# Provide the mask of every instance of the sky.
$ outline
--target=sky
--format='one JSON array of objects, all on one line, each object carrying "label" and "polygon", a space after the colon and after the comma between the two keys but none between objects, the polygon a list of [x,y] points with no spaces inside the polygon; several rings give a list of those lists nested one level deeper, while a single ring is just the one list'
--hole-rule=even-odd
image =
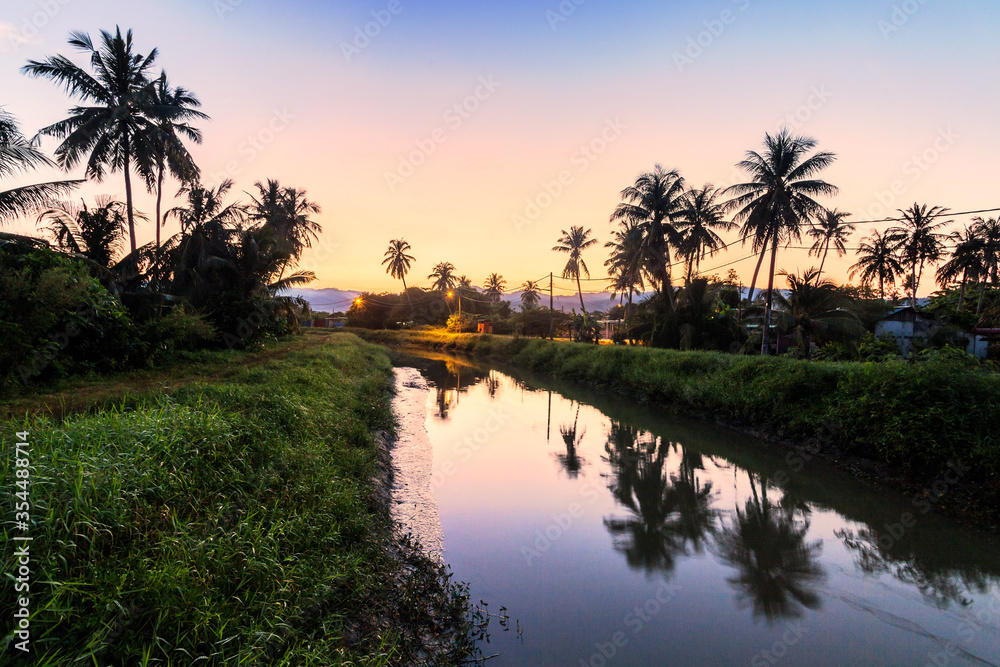
[{"label": "sky", "polygon": [[[946,3],[939,0],[808,2],[784,0],[720,0],[708,2],[573,0],[437,1],[221,0],[5,0],[0,17],[0,106],[17,116],[28,135],[64,117],[71,102],[55,84],[20,74],[23,63],[59,53],[86,63],[66,42],[69,32],[132,27],[139,50],[159,49],[159,63],[174,83],[196,92],[211,120],[202,124],[205,142],[191,149],[208,185],[232,177],[239,197],[268,177],[303,190],[322,207],[320,241],[303,257],[302,268],[317,272],[315,287],[380,291],[400,288],[380,264],[390,239],[405,238],[415,258],[407,283],[425,287],[434,264],[448,260],[477,284],[498,271],[511,287],[561,271],[566,259],[551,250],[563,230],[577,224],[591,229],[601,244],[584,255],[593,277],[602,279],[613,211],[623,189],[656,164],[678,169],[691,186],[742,182],[735,164],[781,126],[814,138],[838,159],[822,176],[841,192],[821,202],[863,220],[881,219],[915,203],[945,206],[957,212],[1000,207],[994,158],[1000,151],[1000,40],[1000,5],[993,0]],[[724,274],[732,267],[747,284],[755,266],[750,249],[736,244],[702,263],[704,272]],[[78,190],[77,197],[125,193],[121,174]],[[791,271],[819,264],[803,250],[781,250],[778,266]],[[825,270],[842,283],[854,258],[830,255]],[[860,224],[852,243],[890,223]],[[152,214],[153,197],[140,192],[138,208]],[[139,242],[154,238],[153,224],[140,226]],[[14,224],[12,231],[35,231],[31,220]],[[970,216],[956,216],[953,228],[964,226]],[[32,173],[35,182],[59,174]],[[169,183],[168,198],[180,187]]]}]

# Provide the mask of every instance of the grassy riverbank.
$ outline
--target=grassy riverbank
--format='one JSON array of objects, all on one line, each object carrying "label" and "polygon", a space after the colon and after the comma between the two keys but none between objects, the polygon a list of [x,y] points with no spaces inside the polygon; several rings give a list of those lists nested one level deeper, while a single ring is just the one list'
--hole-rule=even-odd
[{"label": "grassy riverbank", "polygon": [[[461,589],[450,586],[443,572],[397,539],[387,509],[387,450],[377,434],[391,430],[391,365],[384,351],[350,336],[308,337],[283,341],[259,353],[210,352],[152,376],[146,389],[122,399],[128,384],[122,377],[87,381],[96,402],[66,410],[67,398],[80,392],[73,385],[18,401],[15,413],[30,416],[0,422],[5,450],[0,469],[0,502],[9,514],[15,503],[14,444],[16,431],[29,431],[31,470],[30,656],[19,656],[7,634],[2,656],[34,665],[100,664],[159,665],[265,665],[415,664],[428,642],[454,646],[458,658],[468,650],[464,621],[469,607]],[[4,572],[15,572],[12,542],[14,524],[5,522]],[[4,586],[0,609],[15,610],[13,586]],[[9,613],[2,632],[11,629]]]},{"label": "grassy riverbank", "polygon": [[[716,419],[790,445],[805,445],[856,470],[878,478],[897,477],[905,487],[919,490],[947,478],[933,493],[942,509],[995,527],[1000,515],[1000,376],[947,361],[868,363],[814,362],[784,358],[770,358],[612,346],[594,346],[532,339],[425,332],[359,331],[372,343],[414,345],[461,353],[623,393],[640,400],[664,404],[678,411]],[[950,464],[960,464],[961,478],[957,481]]]}]

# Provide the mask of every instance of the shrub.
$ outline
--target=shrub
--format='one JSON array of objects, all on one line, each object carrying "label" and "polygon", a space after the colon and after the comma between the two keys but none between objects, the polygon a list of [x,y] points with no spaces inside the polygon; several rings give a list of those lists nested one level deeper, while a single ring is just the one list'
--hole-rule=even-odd
[{"label": "shrub", "polygon": [[27,383],[76,372],[117,370],[144,361],[146,348],[139,339],[134,326],[121,302],[106,290],[82,262],[50,251],[13,244],[0,245],[0,292],[5,296],[0,302],[0,335],[3,341],[0,352],[0,391],[7,390],[15,382]]}]

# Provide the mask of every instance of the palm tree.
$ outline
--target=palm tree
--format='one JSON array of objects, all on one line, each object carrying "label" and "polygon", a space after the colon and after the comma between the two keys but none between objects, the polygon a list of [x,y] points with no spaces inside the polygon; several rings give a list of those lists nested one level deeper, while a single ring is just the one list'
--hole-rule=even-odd
[{"label": "palm tree", "polygon": [[896,277],[902,275],[904,269],[895,254],[892,238],[887,234],[880,234],[876,229],[871,237],[863,240],[858,248],[858,262],[851,267],[849,277],[853,279],[856,275],[860,275],[860,280],[863,285],[869,286],[878,282],[880,297],[884,300],[886,296],[885,289],[886,285],[894,286]]},{"label": "palm tree", "polygon": [[520,299],[523,311],[531,310],[537,307],[540,301],[540,287],[538,281],[528,280],[520,286],[522,291]]},{"label": "palm tree", "polygon": [[277,180],[269,179],[266,183],[256,182],[257,196],[251,195],[251,203],[247,208],[250,219],[273,230],[277,240],[286,251],[291,261],[297,261],[305,249],[312,247],[312,242],[317,240],[323,228],[308,216],[321,213],[321,209],[319,205],[307,199],[307,191],[289,187],[282,187]]},{"label": "palm tree", "polygon": [[446,293],[452,291],[457,284],[457,280],[454,274],[455,266],[449,262],[440,262],[434,266],[434,268],[427,278],[432,280],[432,288],[441,292]]},{"label": "palm tree", "polygon": [[395,278],[401,279],[403,284],[403,291],[407,298],[412,312],[413,312],[413,305],[407,290],[405,280],[405,275],[409,271],[411,262],[415,259],[406,252],[412,249],[409,243],[402,239],[391,240],[383,260],[382,265],[388,265],[385,271]]},{"label": "palm tree", "polygon": [[[0,107],[0,181],[40,167],[48,167],[54,164],[45,154],[40,151],[36,143],[28,140],[21,132],[14,117]],[[18,187],[7,190],[0,190],[0,226],[10,221],[27,214],[31,211],[49,205],[57,198],[69,192],[83,181],[77,180],[42,183]]]},{"label": "palm tree", "polygon": [[637,222],[622,221],[614,233],[613,239],[604,245],[611,250],[609,258],[605,262],[611,281],[612,299],[616,293],[624,297],[627,293],[626,330],[632,313],[633,294],[639,291],[644,291],[642,251],[643,243],[643,231]]},{"label": "palm tree", "polygon": [[151,135],[145,139],[150,146],[153,163],[147,174],[152,189],[156,190],[156,249],[160,248],[162,220],[161,212],[164,178],[168,172],[175,178],[183,182],[197,181],[201,173],[183,142],[184,138],[200,145],[202,138],[201,132],[186,122],[191,119],[208,120],[208,116],[195,108],[201,106],[199,100],[189,91],[180,87],[175,88],[170,85],[165,72],[161,72],[160,76],[152,85],[151,113],[155,123],[150,129]]},{"label": "palm tree", "polygon": [[[137,251],[131,179],[132,170],[151,165],[156,161],[149,138],[158,132],[153,102],[153,87],[147,75],[158,55],[155,48],[146,56],[135,54],[131,29],[123,37],[118,27],[115,36],[103,30],[100,48],[95,47],[89,35],[81,32],[71,32],[70,45],[89,54],[94,76],[60,54],[40,62],[31,60],[21,70],[27,75],[50,79],[65,87],[70,96],[93,104],[70,109],[70,117],[42,129],[39,134],[63,139],[55,153],[59,166],[69,171],[86,157],[86,176],[101,181],[108,170],[124,174],[130,245],[132,252]],[[172,117],[181,111],[158,107],[161,114]]]},{"label": "palm tree", "polygon": [[956,281],[960,282],[960,290],[957,310],[962,311],[964,304],[967,285],[970,278],[977,284],[985,269],[984,263],[985,245],[982,238],[978,235],[975,224],[963,230],[958,230],[951,233],[948,237],[955,245],[951,258],[939,267],[936,274],[937,281],[944,288]]},{"label": "palm tree", "polygon": [[590,272],[582,256],[583,251],[599,242],[595,239],[589,237],[593,230],[585,229],[581,226],[571,226],[570,231],[562,230],[562,234],[553,250],[558,252],[567,253],[569,258],[562,272],[562,277],[576,280],[578,287],[578,293],[583,314],[586,319],[586,311],[582,294],[581,280],[580,276],[582,272],[589,278]]},{"label": "palm tree", "polygon": [[822,257],[819,269],[816,275],[817,281],[821,278],[829,250],[832,244],[840,258],[847,253],[846,242],[855,229],[853,225],[843,222],[851,214],[834,209],[823,211],[819,218],[818,223],[807,232],[815,241],[809,252],[810,256]]},{"label": "palm tree", "polygon": [[186,205],[175,207],[166,212],[165,219],[176,218],[181,229],[180,233],[165,245],[174,254],[172,294],[189,294],[196,303],[203,297],[220,289],[235,272],[233,247],[239,234],[239,226],[244,216],[243,208],[237,204],[224,204],[225,199],[234,185],[228,178],[215,188],[207,188],[196,182],[187,184],[178,191],[177,196],[186,198]]},{"label": "palm tree", "polygon": [[484,286],[485,292],[488,297],[494,304],[498,303],[505,292],[506,281],[500,274],[493,273],[488,276]]},{"label": "palm tree", "polygon": [[[794,136],[785,128],[773,136],[766,133],[763,154],[749,150],[745,158],[737,166],[751,175],[751,181],[729,187],[726,191],[734,196],[726,205],[737,211],[733,221],[742,222],[741,237],[744,243],[751,239],[754,251],[761,253],[758,270],[769,247],[771,255],[762,339],[762,354],[770,354],[770,333],[777,251],[779,244],[801,239],[801,225],[824,209],[813,197],[820,195],[832,196],[838,192],[836,187],[824,181],[815,179],[816,174],[834,162],[835,154],[825,151],[806,156],[816,145],[816,140],[808,137]],[[757,274],[756,270],[751,286],[751,300]]]},{"label": "palm tree", "polygon": [[110,268],[114,259],[121,251],[121,244],[125,235],[126,222],[122,203],[108,198],[99,198],[96,208],[90,210],[84,202],[80,207],[64,202],[43,212],[38,219],[38,223],[49,222],[47,228],[60,248],[68,252],[80,255],[93,262],[102,268]]},{"label": "palm tree", "polygon": [[910,270],[911,298],[911,306],[916,307],[917,293],[925,264],[935,262],[940,258],[944,236],[939,230],[953,221],[934,222],[937,218],[946,214],[949,209],[937,206],[931,207],[915,203],[908,209],[900,210],[903,224],[889,229],[886,233],[901,259],[901,263]]},{"label": "palm tree", "polygon": [[852,300],[841,292],[833,281],[819,279],[817,269],[810,268],[803,271],[801,275],[780,271],[779,275],[785,276],[788,284],[788,295],[778,293],[775,298],[780,308],[779,319],[779,328],[787,334],[791,334],[804,352],[807,359],[810,355],[810,344],[817,335],[843,338],[863,335],[864,329],[855,315],[847,309],[852,306]]},{"label": "palm tree", "polygon": [[640,175],[634,184],[621,191],[623,202],[618,205],[611,216],[611,222],[624,221],[636,223],[643,231],[642,260],[645,270],[656,287],[667,295],[671,310],[674,306],[674,297],[671,284],[670,259],[670,247],[679,244],[680,236],[674,225],[674,219],[685,206],[685,183],[677,170],[665,170],[659,165],[655,165],[654,170]]},{"label": "palm tree", "polygon": [[976,315],[981,315],[987,281],[990,280],[995,287],[1000,281],[1000,221],[996,218],[985,219],[976,216],[973,220],[975,233],[982,243],[982,268],[980,284],[980,291]]},{"label": "palm tree", "polygon": [[676,228],[680,235],[679,254],[687,260],[687,277],[689,281],[702,260],[708,255],[713,254],[726,245],[715,230],[728,231],[736,227],[736,223],[725,219],[725,204],[717,201],[721,191],[707,183],[702,189],[691,189],[686,194],[686,204],[679,214]]}]

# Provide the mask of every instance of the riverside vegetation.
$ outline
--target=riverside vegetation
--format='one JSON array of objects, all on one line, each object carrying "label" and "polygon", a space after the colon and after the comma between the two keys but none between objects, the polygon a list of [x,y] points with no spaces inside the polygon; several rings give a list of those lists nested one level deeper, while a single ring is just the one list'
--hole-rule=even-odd
[{"label": "riverside vegetation", "polygon": [[[1000,513],[1000,440],[996,426],[1000,421],[1000,376],[962,359],[928,355],[924,361],[832,362],[618,346],[592,346],[566,342],[495,336],[458,335],[440,331],[358,331],[366,340],[389,345],[415,345],[472,356],[610,390],[692,414],[723,420],[730,425],[753,431],[795,447],[806,446],[867,476],[893,480],[909,491],[930,490],[932,503],[943,511],[988,526],[997,527]],[[962,473],[956,485],[954,467]]]},{"label": "riverside vegetation", "polygon": [[[173,388],[123,396],[136,377],[97,380],[97,403],[55,418],[64,396],[79,390],[71,383],[55,394],[29,396],[17,405],[22,418],[3,421],[4,442],[11,443],[16,431],[30,432],[32,471],[31,649],[30,664],[213,665],[302,665],[459,663],[473,654],[473,635],[487,617],[469,606],[467,591],[396,532],[387,508],[388,453],[376,434],[392,431],[391,365],[384,351],[350,336],[284,339],[255,355],[243,352],[198,352],[144,379],[154,386],[188,378]],[[15,488],[12,456],[0,462],[0,503],[12,508]],[[0,608],[14,609],[13,588],[5,586]],[[5,549],[2,570],[14,572],[13,549]],[[16,661],[10,633],[4,639],[3,656]]]}]

